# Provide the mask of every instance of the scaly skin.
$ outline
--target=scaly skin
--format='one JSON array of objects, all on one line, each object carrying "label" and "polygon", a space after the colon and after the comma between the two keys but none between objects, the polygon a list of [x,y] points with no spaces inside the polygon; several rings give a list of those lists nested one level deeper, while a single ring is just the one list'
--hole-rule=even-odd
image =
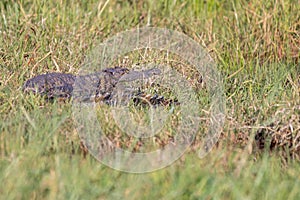
[{"label": "scaly skin", "polygon": [[[57,98],[65,100],[71,98],[82,101],[93,100],[102,101],[106,101],[108,102],[111,98],[112,93],[115,87],[121,78],[122,77],[122,81],[131,81],[149,78],[155,75],[161,74],[160,70],[156,68],[140,71],[130,71],[129,69],[121,67],[117,67],[113,68],[108,68],[96,73],[91,74],[82,76],[76,76],[71,74],[59,73],[51,73],[39,75],[26,81],[23,87],[23,91],[27,93],[30,92],[46,96],[46,98],[51,99]],[[162,100],[164,98],[158,97]]]}]

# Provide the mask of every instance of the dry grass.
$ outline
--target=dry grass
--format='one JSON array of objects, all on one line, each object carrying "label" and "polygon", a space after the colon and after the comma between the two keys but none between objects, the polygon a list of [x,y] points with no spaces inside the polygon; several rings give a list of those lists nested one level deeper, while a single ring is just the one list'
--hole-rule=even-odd
[{"label": "dry grass", "polygon": [[[298,0],[274,1],[217,1],[159,1],[155,3],[151,1],[75,1],[71,3],[67,1],[5,1],[0,2],[0,114],[0,193],[3,198],[61,198],[145,198],[175,198],[180,195],[183,199],[194,198],[218,198],[227,199],[238,198],[297,199],[299,192],[300,96],[300,69],[299,65],[300,49],[300,5]],[[206,158],[199,160],[194,153],[198,148],[202,136],[198,134],[191,150],[172,166],[157,172],[139,176],[117,172],[101,165],[88,154],[81,143],[71,116],[71,103],[49,103],[40,97],[22,94],[21,87],[26,80],[38,74],[50,72],[68,72],[76,74],[86,55],[101,41],[123,30],[149,25],[170,28],[186,34],[207,48],[223,76],[226,99],[226,120],[221,137],[216,147]],[[208,102],[203,91],[204,83],[196,78],[193,70],[174,58],[171,65],[183,74],[189,74],[190,82],[203,102]],[[121,134],[114,125],[107,124],[107,129],[116,143],[127,145],[135,151],[139,151],[140,143],[129,138],[120,138]],[[127,66],[148,61],[137,54],[116,60],[116,64]],[[169,141],[169,136],[164,135],[150,145],[163,145]],[[154,60],[159,62],[165,58],[163,54],[153,52]]]}]

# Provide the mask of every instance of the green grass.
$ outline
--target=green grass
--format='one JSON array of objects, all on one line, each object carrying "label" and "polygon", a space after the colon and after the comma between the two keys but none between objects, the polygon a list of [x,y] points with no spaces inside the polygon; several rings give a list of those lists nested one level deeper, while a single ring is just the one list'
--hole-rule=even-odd
[{"label": "green grass", "polygon": [[[212,0],[202,1],[64,1],[11,1],[5,0],[0,2],[0,125],[0,199],[137,199],[247,199],[300,199],[299,182],[299,150],[294,150],[292,157],[286,156],[288,150],[277,148],[271,152],[267,149],[259,150],[253,141],[255,133],[272,122],[279,124],[274,132],[282,137],[292,133],[294,146],[300,143],[297,138],[300,134],[300,69],[299,64],[300,50],[300,8],[298,0],[274,1],[216,1]],[[26,80],[38,74],[55,71],[77,73],[86,56],[99,42],[122,31],[147,25],[169,28],[184,33],[208,49],[223,76],[226,98],[226,121],[219,143],[209,155],[200,160],[197,156],[198,138],[189,151],[171,166],[155,172],[142,174],[130,174],[116,171],[98,162],[82,148],[72,117],[71,103],[46,102],[43,98],[22,94],[21,87]],[[126,65],[134,63],[129,60]]]}]

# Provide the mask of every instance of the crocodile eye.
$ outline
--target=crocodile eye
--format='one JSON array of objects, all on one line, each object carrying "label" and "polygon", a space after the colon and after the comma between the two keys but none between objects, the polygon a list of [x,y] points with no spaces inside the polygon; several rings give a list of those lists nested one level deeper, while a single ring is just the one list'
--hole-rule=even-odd
[{"label": "crocodile eye", "polygon": [[116,68],[108,68],[103,70],[103,72],[110,73],[108,74],[114,75],[115,75],[115,74],[118,70],[119,67],[114,67]]}]

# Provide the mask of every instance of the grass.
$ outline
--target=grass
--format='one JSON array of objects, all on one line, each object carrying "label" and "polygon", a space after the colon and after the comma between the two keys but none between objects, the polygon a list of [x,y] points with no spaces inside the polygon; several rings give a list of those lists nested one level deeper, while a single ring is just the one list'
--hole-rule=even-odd
[{"label": "grass", "polygon": [[[178,199],[298,199],[300,195],[299,184],[299,158],[298,137],[300,133],[300,81],[299,52],[300,8],[298,0],[272,1],[213,1],[112,1],[9,1],[5,0],[0,2],[1,15],[0,20],[0,110],[1,114],[0,129],[0,199],[136,199],[143,198]],[[82,146],[72,118],[72,104],[50,103],[39,97],[22,93],[21,87],[26,80],[38,74],[55,71],[77,73],[87,54],[101,41],[121,31],[148,25],[170,28],[184,33],[202,45],[206,47],[218,65],[218,70],[222,73],[226,98],[226,120],[223,132],[218,144],[208,156],[201,160],[197,158],[198,137],[189,151],[171,166],[155,172],[142,174],[132,174],[116,171],[96,161]],[[265,149],[259,149],[256,145],[254,134],[260,131],[265,135]],[[274,143],[276,147],[270,151],[269,145]],[[129,60],[125,64],[130,65],[134,62]]]}]

